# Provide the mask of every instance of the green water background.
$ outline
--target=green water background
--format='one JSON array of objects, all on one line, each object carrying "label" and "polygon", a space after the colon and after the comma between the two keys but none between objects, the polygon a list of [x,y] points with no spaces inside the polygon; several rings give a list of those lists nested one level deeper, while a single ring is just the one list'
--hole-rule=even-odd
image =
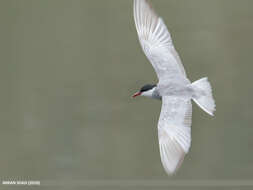
[{"label": "green water background", "polygon": [[251,180],[253,175],[253,125],[252,99],[253,95],[252,61],[253,27],[253,0],[160,0],[152,1],[154,8],[164,19],[171,33],[176,47],[181,57],[189,78],[193,81],[205,76],[211,81],[217,106],[214,118],[210,117],[194,104],[193,109],[192,146],[176,176],[168,178],[160,162],[157,134],[157,124],[161,103],[143,98],[133,100],[129,97],[144,84],[157,82],[153,69],[145,57],[138,43],[132,13],[132,0],[0,0],[0,84],[1,88],[0,99],[0,179],[19,179],[58,180],[62,181],[100,179],[128,179],[197,180],[220,179]]}]

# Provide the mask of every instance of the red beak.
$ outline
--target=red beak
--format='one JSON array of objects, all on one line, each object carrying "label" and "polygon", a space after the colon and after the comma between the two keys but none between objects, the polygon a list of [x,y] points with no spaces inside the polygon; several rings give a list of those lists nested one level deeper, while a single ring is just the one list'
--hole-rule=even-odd
[{"label": "red beak", "polygon": [[134,98],[141,95],[141,92],[137,92],[131,97]]}]

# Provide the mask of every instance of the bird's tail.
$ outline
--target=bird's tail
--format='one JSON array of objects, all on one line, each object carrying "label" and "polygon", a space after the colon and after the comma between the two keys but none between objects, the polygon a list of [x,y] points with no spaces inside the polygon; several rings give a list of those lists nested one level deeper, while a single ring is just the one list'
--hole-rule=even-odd
[{"label": "bird's tail", "polygon": [[191,84],[193,88],[194,92],[193,99],[197,104],[197,105],[201,107],[204,111],[213,116],[213,112],[215,111],[215,102],[212,95],[212,89],[207,77],[203,78],[202,78],[196,81]]}]

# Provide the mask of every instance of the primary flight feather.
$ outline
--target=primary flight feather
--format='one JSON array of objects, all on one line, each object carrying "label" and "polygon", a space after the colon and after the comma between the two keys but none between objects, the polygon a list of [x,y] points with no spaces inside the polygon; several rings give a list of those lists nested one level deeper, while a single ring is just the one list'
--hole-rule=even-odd
[{"label": "primary flight feather", "polygon": [[179,56],[175,49],[169,32],[162,19],[155,12],[147,0],[134,0],[134,18],[138,36],[142,48],[145,54],[151,63],[156,73],[159,80],[158,85],[146,85],[141,88],[139,92],[135,93],[132,97],[141,96],[145,96],[156,99],[162,100],[162,106],[158,126],[158,132],[161,161],[165,170],[169,174],[174,173],[180,166],[186,153],[188,153],[191,143],[191,128],[192,106],[191,101],[192,99],[205,111],[212,116],[215,109],[215,105],[210,84],[206,77],[191,83],[187,76]]}]

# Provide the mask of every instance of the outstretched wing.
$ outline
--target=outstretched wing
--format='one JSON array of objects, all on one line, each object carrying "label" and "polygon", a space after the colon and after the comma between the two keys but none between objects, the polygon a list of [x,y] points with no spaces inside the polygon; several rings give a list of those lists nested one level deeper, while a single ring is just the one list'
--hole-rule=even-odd
[{"label": "outstretched wing", "polygon": [[191,99],[185,99],[174,97],[164,96],[162,99],[162,105],[161,112],[158,124],[158,132],[160,152],[161,160],[164,168],[167,173],[170,174],[174,173],[180,166],[183,160],[185,155],[189,150],[191,142],[191,126],[192,108]]},{"label": "outstretched wing", "polygon": [[164,79],[168,77],[180,75],[186,76],[185,71],[177,52],[174,47],[172,41],[170,34],[166,26],[161,18],[156,14],[147,0],[134,0],[134,15],[135,23],[140,43],[145,54],[151,63],[155,70],[159,80]]}]

